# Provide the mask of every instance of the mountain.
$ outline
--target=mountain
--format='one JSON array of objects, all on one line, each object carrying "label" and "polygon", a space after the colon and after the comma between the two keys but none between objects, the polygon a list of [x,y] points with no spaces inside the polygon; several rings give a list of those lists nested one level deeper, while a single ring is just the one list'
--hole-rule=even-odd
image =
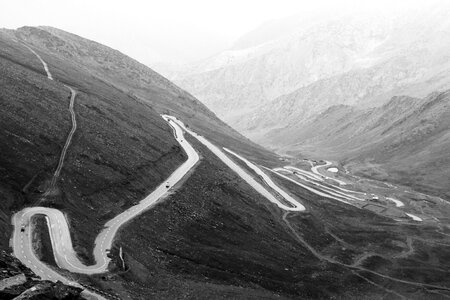
[{"label": "mountain", "polygon": [[450,162],[447,153],[450,148],[450,91],[433,93],[424,98],[414,98],[406,96],[395,96],[382,106],[374,108],[356,108],[352,106],[342,105],[333,106],[315,117],[308,122],[287,128],[280,129],[269,142],[281,152],[286,152],[293,155],[302,155],[319,159],[323,157],[338,160],[349,169],[357,173],[382,180],[396,181],[408,185],[429,193],[439,193],[446,198],[450,195],[447,184],[450,177],[448,166]]},{"label": "mountain", "polygon": [[[427,103],[428,95],[447,91],[450,87],[450,6],[444,2],[419,11],[405,7],[401,12],[365,13],[366,14],[314,16],[303,18],[296,16],[269,22],[240,38],[232,48],[206,60],[168,73],[169,78],[198,98],[234,128],[256,142],[273,150],[294,155],[314,155],[319,159],[339,159],[341,163],[351,161],[364,161],[363,157],[367,154],[367,161],[373,159],[368,150],[360,153],[356,150],[364,145],[363,141],[350,139],[348,148],[342,146],[343,141],[358,134],[341,133],[334,130],[341,127],[334,118],[339,117],[330,112],[345,114],[345,120],[355,122],[346,129],[358,132],[365,122],[358,113],[377,108],[384,112],[393,97],[404,96],[421,99],[415,101]],[[402,165],[390,163],[398,157],[380,159],[380,165],[371,164],[381,168],[404,183],[417,184],[427,192],[448,193],[443,182],[448,178],[445,171],[434,173],[434,160],[438,161],[442,156],[432,150],[435,144],[423,145],[429,149],[423,152],[423,165],[408,164],[407,158]],[[406,118],[413,107],[404,106],[396,107],[397,116]],[[372,142],[372,137],[369,133],[365,138],[370,140],[367,147],[374,147],[373,152],[380,150]],[[417,179],[417,167],[422,170],[422,179]],[[418,124],[427,123],[429,119],[417,119]],[[393,143],[401,143],[401,138],[388,140]],[[439,118],[443,125],[447,124],[444,118]],[[435,158],[428,158],[429,154],[437,154]],[[328,138],[337,135],[340,139]],[[401,172],[405,172],[401,177],[396,176]]]},{"label": "mountain", "polygon": [[[346,189],[330,183],[329,178],[301,183],[274,170],[287,164],[310,169],[310,163],[278,156],[246,139],[219,119],[193,96],[157,73],[129,57],[106,46],[54,28],[44,27],[24,27],[17,30],[0,30],[0,197],[0,248],[22,258],[29,255],[23,262],[42,276],[50,274],[75,281],[95,294],[114,299],[320,299],[440,298],[448,295],[448,216],[450,207],[440,199],[400,186],[388,194],[382,182],[366,183],[364,178],[342,175],[354,200],[342,193]],[[63,259],[74,256],[85,265],[92,265],[96,256],[92,249],[100,249],[100,257],[111,258],[105,272],[89,274],[58,267]],[[98,233],[109,232],[116,217],[124,218],[110,248],[103,248],[103,240],[94,246]],[[382,200],[355,200],[355,195],[376,194],[400,198],[405,207],[401,208]],[[198,158],[178,182],[168,182],[172,175],[192,161],[193,152]],[[133,218],[126,219],[149,197],[161,191],[162,195]],[[438,100],[436,108],[423,108],[428,113],[442,110]],[[31,208],[40,212],[25,219]],[[288,198],[302,204],[293,208]],[[161,114],[172,115],[170,124]],[[347,114],[345,106],[336,108]],[[11,240],[12,224],[16,226]],[[55,215],[42,215],[51,211]],[[73,252],[67,245],[71,241]]]},{"label": "mountain", "polygon": [[[106,221],[138,202],[159,185],[186,159],[186,155],[174,138],[172,130],[161,117],[161,113],[169,113],[181,119],[191,128],[219,145],[225,145],[256,159],[272,165],[277,156],[244,138],[220,120],[195,98],[152,70],[117,51],[97,43],[54,28],[42,27],[26,27],[16,30],[0,30],[1,114],[0,121],[1,125],[0,192],[2,196],[1,215],[2,240],[1,247],[8,250],[11,233],[11,215],[25,206],[48,206],[57,208],[67,214],[70,224],[73,243],[78,254],[87,264],[93,261],[92,252],[94,240]],[[71,126],[69,107],[70,90],[65,85],[69,85],[77,91],[74,107],[77,120],[77,127],[66,156],[60,177],[52,194],[42,201],[42,197],[49,185]],[[216,188],[224,179],[206,174],[214,173],[217,168],[208,169],[206,165],[201,173],[206,177],[201,186],[211,189],[210,195],[215,199],[210,205],[224,198]],[[131,245],[128,258],[150,251],[147,244],[140,246],[125,238],[123,245]],[[55,80],[49,80],[40,61],[27,46],[37,53],[47,64]],[[188,205],[201,205],[200,198],[186,198],[180,202],[190,201]],[[249,199],[249,195],[235,190],[233,199]],[[192,281],[192,289],[214,291],[218,286],[196,287]],[[274,293],[263,289],[254,292],[263,295]],[[148,263],[150,256],[145,256],[139,263]],[[197,242],[186,247],[203,248]],[[129,275],[134,278],[127,281],[140,280],[139,275]],[[251,288],[237,293],[253,293]],[[186,228],[186,224],[180,224],[180,230]],[[181,247],[173,242],[170,247]],[[134,222],[126,228],[134,228]],[[225,208],[222,213],[228,216]]]},{"label": "mountain", "polygon": [[407,95],[415,97],[423,97],[434,91],[442,91],[450,87],[448,79],[450,66],[448,61],[450,22],[450,7],[442,1],[441,5],[419,11],[406,8],[400,13],[368,13],[357,15],[316,16],[301,20],[299,16],[270,22],[242,37],[234,47],[208,59],[167,74],[176,83],[193,94],[233,127],[260,144],[270,146],[267,142],[281,128],[293,126],[310,118],[332,106],[340,104],[365,107],[382,105],[394,95]]}]

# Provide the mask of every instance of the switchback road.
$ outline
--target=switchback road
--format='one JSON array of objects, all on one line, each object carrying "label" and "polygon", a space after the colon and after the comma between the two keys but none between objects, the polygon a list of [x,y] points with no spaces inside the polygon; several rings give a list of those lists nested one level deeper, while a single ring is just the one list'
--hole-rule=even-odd
[{"label": "switchback road", "polygon": [[[183,178],[188,171],[196,164],[199,159],[197,152],[194,149],[184,138],[182,129],[175,123],[171,120],[167,120],[174,130],[174,134],[177,141],[188,155],[188,159],[148,196],[136,205],[126,210],[106,223],[104,228],[96,238],[94,251],[95,265],[86,266],[79,260],[73,247],[70,235],[70,231],[66,217],[62,212],[56,209],[44,207],[30,207],[24,209],[13,216],[14,232],[12,242],[15,256],[39,275],[46,279],[59,278],[61,277],[58,273],[50,269],[35,256],[32,247],[30,223],[32,216],[40,214],[47,217],[55,260],[59,267],[66,269],[72,272],[88,274],[94,274],[107,271],[110,260],[107,256],[106,250],[110,249],[115,235],[120,227],[127,222],[151,207],[160,199],[166,196],[173,185]],[[166,187],[168,181],[170,186]]]}]

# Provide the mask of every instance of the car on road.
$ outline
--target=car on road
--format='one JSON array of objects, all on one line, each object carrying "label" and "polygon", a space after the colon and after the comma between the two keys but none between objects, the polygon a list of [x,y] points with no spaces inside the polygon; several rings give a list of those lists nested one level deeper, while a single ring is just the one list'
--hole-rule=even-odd
[{"label": "car on road", "polygon": [[166,183],[166,188],[169,188],[170,186],[169,182]]},{"label": "car on road", "polygon": [[21,232],[24,232],[25,231],[25,227],[22,227],[21,230]]}]

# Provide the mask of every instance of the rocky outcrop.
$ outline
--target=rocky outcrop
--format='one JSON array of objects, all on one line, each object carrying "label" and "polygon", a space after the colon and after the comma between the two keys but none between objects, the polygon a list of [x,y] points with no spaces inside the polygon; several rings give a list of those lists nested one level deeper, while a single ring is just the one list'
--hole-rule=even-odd
[{"label": "rocky outcrop", "polygon": [[0,251],[0,299],[35,300],[45,299],[72,300],[81,300],[86,298],[81,296],[82,289],[80,288],[65,285],[60,282],[42,281],[29,269],[18,260],[4,251]]}]

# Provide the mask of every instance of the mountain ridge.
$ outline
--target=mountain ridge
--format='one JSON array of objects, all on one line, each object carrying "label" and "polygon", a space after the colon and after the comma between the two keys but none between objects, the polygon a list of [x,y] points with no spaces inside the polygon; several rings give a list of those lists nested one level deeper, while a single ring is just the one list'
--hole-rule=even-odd
[{"label": "mountain ridge", "polygon": [[[406,9],[403,13],[387,14],[368,13],[352,16],[334,16],[330,18],[303,21],[293,17],[285,19],[287,24],[298,24],[287,28],[285,35],[280,35],[277,39],[261,40],[259,45],[251,44],[246,48],[229,49],[214,57],[168,74],[169,78],[192,93],[233,127],[258,143],[265,145],[263,133],[270,136],[271,129],[277,130],[297,121],[315,115],[335,104],[346,104],[365,107],[383,105],[394,95],[405,95],[423,97],[434,91],[443,91],[450,87],[448,82],[449,70],[447,42],[450,31],[450,8],[443,2],[438,6],[421,11]],[[260,27],[260,31],[270,31],[270,23]],[[251,40],[252,32],[244,36]]]},{"label": "mountain ridge", "polygon": [[[88,40],[74,34],[58,29],[46,26],[37,27],[22,27],[16,31],[6,30],[11,33],[35,46],[49,51],[59,58],[70,59],[82,70],[87,70],[83,63],[89,62],[90,73],[96,69],[101,78],[108,78],[106,84],[110,84],[135,98],[140,98],[143,102],[148,102],[162,113],[168,111],[167,98],[157,97],[147,100],[145,96],[148,92],[159,94],[161,90],[165,93],[169,92],[172,97],[177,97],[179,101],[169,101],[171,105],[178,111],[190,111],[182,117],[192,119],[193,115],[207,123],[213,121],[208,127],[208,131],[205,131],[206,127],[198,122],[196,125],[201,127],[200,132],[207,133],[218,132],[219,128],[227,128],[228,135],[235,140],[244,140],[253,148],[258,148],[267,155],[271,155],[260,146],[247,139],[223,122],[212,112],[190,94],[148,67],[118,51],[91,40]],[[110,65],[111,60],[121,62],[115,67]],[[68,76],[61,71],[60,78],[64,80]],[[40,34],[45,35],[43,44],[39,39]],[[79,46],[86,50],[78,50]],[[108,76],[104,77],[105,70]],[[88,61],[83,61],[85,56]]]}]

